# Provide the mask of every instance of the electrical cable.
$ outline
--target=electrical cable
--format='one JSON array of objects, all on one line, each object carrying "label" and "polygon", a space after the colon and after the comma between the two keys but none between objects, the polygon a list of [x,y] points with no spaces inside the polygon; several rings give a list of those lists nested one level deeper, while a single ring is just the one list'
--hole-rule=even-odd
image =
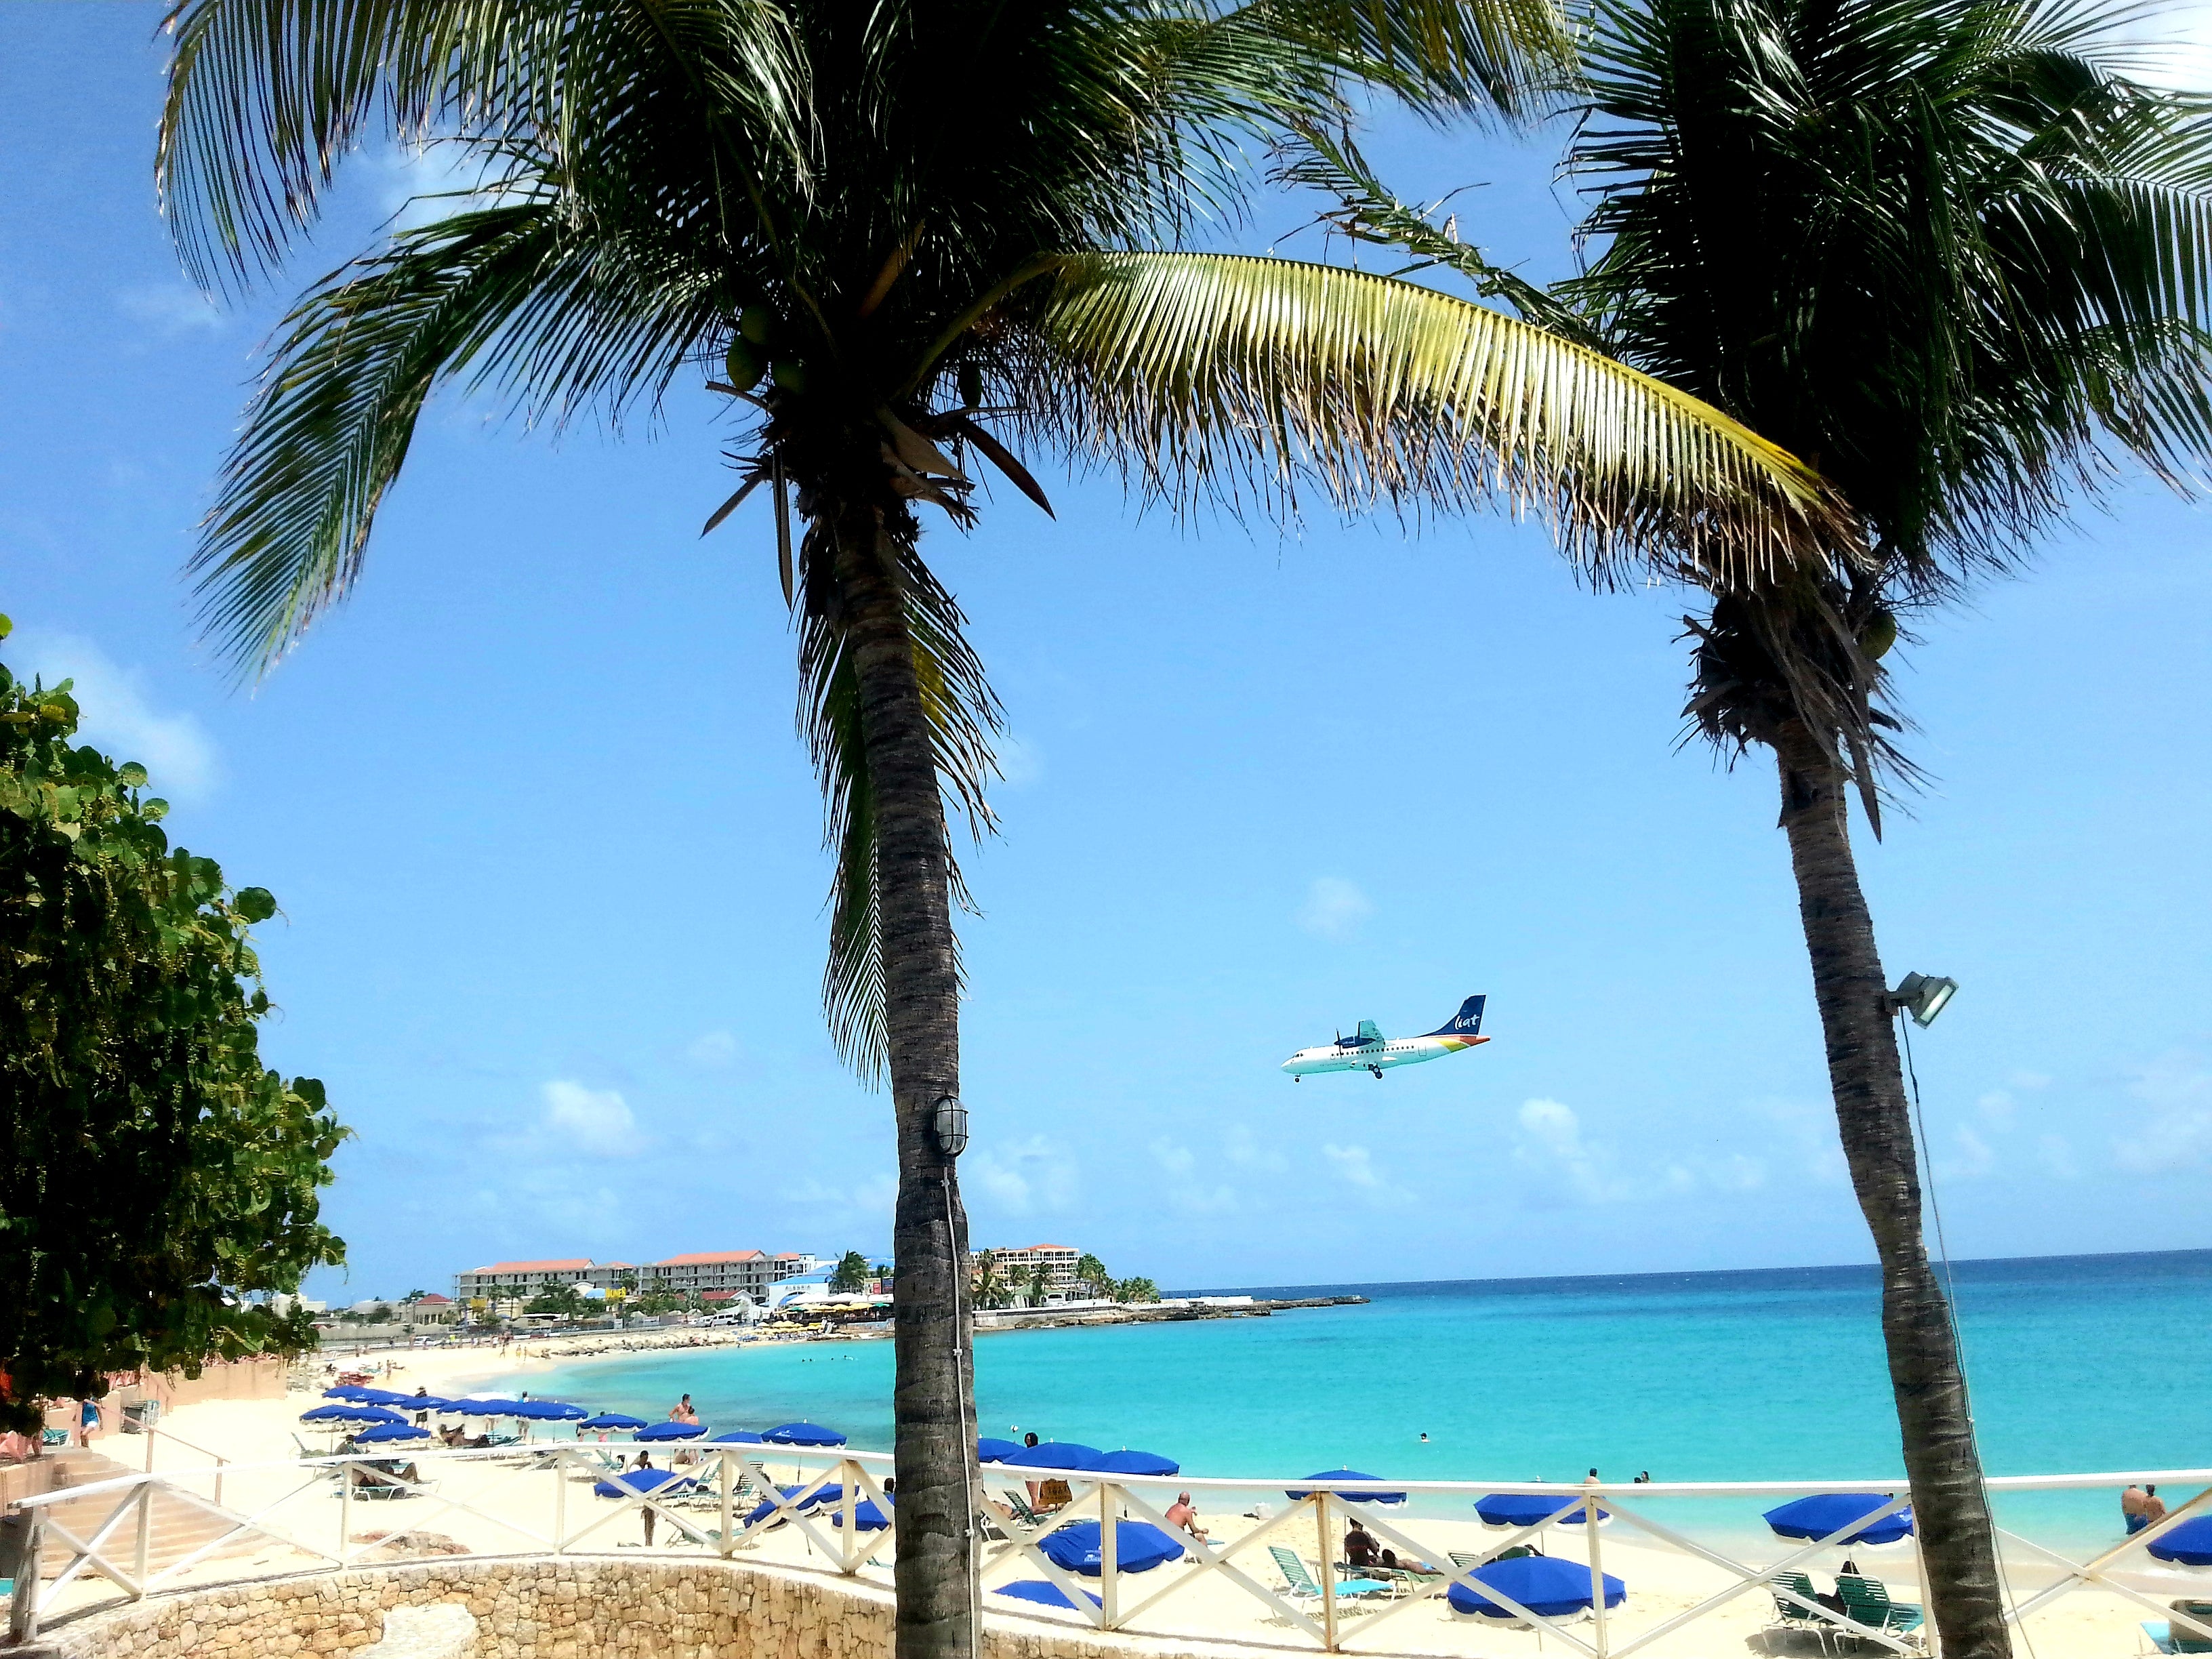
[{"label": "electrical cable", "polygon": [[[1975,1421],[1966,1343],[1958,1317],[1955,1279],[1936,1186],[1934,1165],[1911,1047],[1909,1018],[1900,1008],[1895,1013],[1911,1096],[1913,1127],[1919,1144],[1922,1180],[1934,1221],[1944,1283],[1946,1315],[1958,1359],[1962,1394],[1970,1430],[1974,1433],[1978,1458],[1978,1437]],[[2008,1603],[2017,1607],[2003,1553],[1992,1537],[1992,1553]],[[2014,1624],[2031,1659],[2036,1659],[2035,1645],[2023,1624]]]},{"label": "electrical cable", "polygon": [[957,1407],[962,1442],[963,1595],[967,1607],[969,1659],[980,1659],[980,1609],[978,1606],[978,1577],[975,1562],[975,1509],[972,1480],[974,1464],[968,1443],[969,1413],[966,1386],[964,1326],[962,1297],[963,1268],[954,1216],[951,1162],[941,1170],[953,1304],[952,1340]]}]

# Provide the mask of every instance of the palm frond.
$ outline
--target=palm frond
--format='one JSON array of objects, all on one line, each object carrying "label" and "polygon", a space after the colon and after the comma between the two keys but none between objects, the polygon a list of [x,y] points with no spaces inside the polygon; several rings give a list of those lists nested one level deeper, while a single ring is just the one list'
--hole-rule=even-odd
[{"label": "palm frond", "polygon": [[399,237],[386,249],[335,274],[295,307],[228,464],[193,560],[207,627],[244,665],[264,672],[356,577],[378,507],[405,459],[423,403],[438,381],[477,368],[470,383],[503,392],[534,416],[557,415],[595,399],[612,411],[665,384],[694,337],[713,321],[684,286],[659,287],[620,261],[618,246],[574,233],[566,214],[540,200],[465,212]]},{"label": "palm frond", "polygon": [[1294,502],[1300,481],[1319,484],[1338,504],[1462,508],[1496,500],[1542,514],[1577,563],[1602,580],[1636,563],[1662,562],[1718,580],[1741,581],[1856,544],[1851,525],[1808,467],[1698,400],[1589,349],[1498,313],[1411,283],[1331,267],[1233,256],[1127,253],[1063,258],[1036,319],[1052,356],[1038,393],[1060,398],[1050,419],[1075,442],[1140,471],[1152,490],[1177,500],[1250,488],[1273,501]]},{"label": "palm frond", "polygon": [[[836,584],[831,529],[817,520],[801,541],[799,611],[800,734],[807,743],[825,799],[825,844],[836,860],[830,898],[830,937],[822,988],[825,1016],[838,1054],[865,1084],[879,1084],[887,1064],[888,1038],[874,794],[860,711],[860,687]],[[915,554],[910,536],[897,538],[892,578],[899,593],[940,787],[976,839],[994,825],[985,793],[997,772],[991,736],[1001,727],[1001,711],[970,642],[959,605]],[[953,902],[974,909],[957,860],[948,844],[945,854]]]},{"label": "palm frond", "polygon": [[1364,67],[1363,78],[1397,88],[1423,112],[1534,113],[1572,83],[1576,55],[1571,27],[1553,0],[1254,0],[1245,11],[1265,18],[1270,28],[1312,40],[1342,61]]}]

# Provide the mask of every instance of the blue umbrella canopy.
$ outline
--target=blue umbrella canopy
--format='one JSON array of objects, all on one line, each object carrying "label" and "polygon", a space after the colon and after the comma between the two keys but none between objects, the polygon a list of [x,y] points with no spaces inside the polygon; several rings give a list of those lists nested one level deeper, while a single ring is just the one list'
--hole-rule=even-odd
[{"label": "blue umbrella canopy", "polygon": [[341,1384],[325,1390],[322,1397],[325,1399],[362,1402],[372,1391],[361,1385],[350,1384]]},{"label": "blue umbrella canopy", "polygon": [[[1073,1607],[1073,1604],[1060,1587],[1044,1578],[1017,1581],[998,1588],[994,1594],[1054,1607]],[[1103,1606],[1101,1598],[1093,1592],[1083,1591],[1094,1604]]]},{"label": "blue umbrella canopy", "polygon": [[[1824,1539],[1887,1504],[1890,1495],[1870,1493],[1827,1493],[1796,1499],[1765,1513],[1764,1518],[1772,1531],[1783,1537],[1806,1540]],[[1880,1545],[1895,1542],[1912,1534],[1912,1512],[1908,1506],[1836,1540],[1844,1545]]]},{"label": "blue umbrella canopy", "polygon": [[585,1407],[569,1403],[541,1400],[518,1401],[512,1414],[519,1419],[535,1420],[582,1420],[588,1415]]},{"label": "blue umbrella canopy", "polygon": [[714,1443],[744,1444],[756,1444],[763,1443],[763,1437],[758,1433],[740,1429],[730,1431],[711,1437]]},{"label": "blue umbrella canopy", "polygon": [[[777,1506],[773,1501],[763,1498],[746,1517],[744,1524],[749,1527],[756,1525],[778,1513]],[[778,1491],[787,1499],[795,1497],[803,1488],[799,1485],[779,1486]],[[800,1505],[801,1510],[809,1506]]]},{"label": "blue umbrella canopy", "polygon": [[583,1419],[582,1426],[592,1429],[613,1431],[644,1429],[648,1426],[647,1420],[617,1413],[603,1413]]},{"label": "blue umbrella canopy", "polygon": [[[1561,1559],[1534,1555],[1484,1564],[1469,1577],[1506,1595],[1535,1614],[1547,1618],[1571,1616],[1592,1607],[1592,1575],[1588,1566]],[[1453,1582],[1447,1593],[1448,1602],[1456,1613],[1516,1621],[1522,1616],[1513,1609],[1486,1597],[1466,1582]],[[1622,1579],[1604,1574],[1605,1605],[1609,1608],[1623,1604],[1626,1592]]]},{"label": "blue umbrella canopy", "polygon": [[636,1431],[634,1438],[638,1441],[665,1441],[693,1439],[706,1433],[706,1425],[671,1420],[653,1424]]},{"label": "blue umbrella canopy", "polygon": [[[1321,1488],[1346,1502],[1394,1504],[1405,1503],[1406,1492],[1338,1492],[1332,1486]],[[1306,1479],[1317,1482],[1370,1482],[1382,1478],[1346,1468],[1315,1473]],[[1288,1491],[1286,1496],[1295,1501],[1311,1496],[1316,1487]]]},{"label": "blue umbrella canopy", "polygon": [[[1186,1548],[1176,1539],[1148,1522],[1123,1521],[1116,1528],[1117,1568],[1123,1572],[1141,1572],[1182,1558]],[[1046,1556],[1061,1568],[1090,1577],[1101,1577],[1103,1563],[1101,1523],[1096,1521],[1079,1521],[1062,1526],[1046,1536],[1038,1546]]]},{"label": "blue umbrella canopy", "polygon": [[847,1444],[847,1436],[812,1423],[797,1422],[778,1426],[764,1432],[762,1437],[766,1443],[810,1447],[829,1447]]},{"label": "blue umbrella canopy", "polygon": [[330,1405],[313,1408],[301,1415],[300,1420],[304,1423],[325,1423],[404,1424],[404,1418],[386,1407],[351,1402],[335,1402]]},{"label": "blue umbrella canopy", "polygon": [[411,1403],[416,1397],[410,1394],[381,1389],[366,1387],[359,1389],[352,1397],[364,1403],[392,1406]]},{"label": "blue umbrella canopy", "polygon": [[667,1488],[671,1492],[685,1489],[696,1484],[693,1479],[670,1469],[649,1468],[623,1472],[594,1484],[593,1492],[596,1496],[617,1498],[636,1496]]},{"label": "blue umbrella canopy", "polygon": [[459,1403],[444,1397],[428,1395],[411,1395],[404,1397],[404,1407],[418,1412],[428,1411],[447,1413],[466,1409]]},{"label": "blue umbrella canopy", "polygon": [[[1533,1525],[1557,1515],[1562,1525],[1585,1524],[1586,1519],[1580,1496],[1490,1494],[1477,1501],[1475,1507],[1480,1519],[1486,1525],[1498,1528],[1514,1528]],[[1600,1508],[1600,1519],[1607,1518],[1609,1513]]]},{"label": "blue umbrella canopy", "polygon": [[983,1437],[977,1441],[978,1461],[981,1463],[998,1463],[1024,1449],[1020,1443],[1003,1438]]},{"label": "blue umbrella canopy", "polygon": [[2159,1559],[2185,1565],[2212,1566],[2212,1516],[2199,1516],[2175,1526],[2147,1546],[2149,1554]]},{"label": "blue umbrella canopy", "polygon": [[[864,1499],[854,1506],[854,1528],[860,1531],[881,1530],[889,1528],[890,1521],[876,1501]],[[842,1509],[831,1515],[831,1525],[842,1528],[843,1522]],[[887,1497],[886,1501],[895,1505],[895,1498]]]},{"label": "blue umbrella canopy", "polygon": [[1103,1454],[1095,1468],[1100,1472],[1126,1474],[1171,1476],[1180,1474],[1180,1464],[1171,1460],[1146,1451],[1122,1449]]},{"label": "blue umbrella canopy", "polygon": [[999,1460],[1003,1466],[1012,1468],[1044,1468],[1066,1471],[1095,1471],[1100,1468],[1104,1454],[1093,1448],[1075,1443],[1045,1442],[1033,1447],[1024,1447]]},{"label": "blue umbrella canopy", "polygon": [[380,1423],[366,1428],[354,1437],[356,1443],[374,1443],[427,1439],[430,1437],[428,1430],[404,1423]]},{"label": "blue umbrella canopy", "polygon": [[507,1398],[485,1396],[465,1398],[453,1402],[456,1408],[470,1415],[489,1417],[514,1415],[524,1408],[525,1402]]}]

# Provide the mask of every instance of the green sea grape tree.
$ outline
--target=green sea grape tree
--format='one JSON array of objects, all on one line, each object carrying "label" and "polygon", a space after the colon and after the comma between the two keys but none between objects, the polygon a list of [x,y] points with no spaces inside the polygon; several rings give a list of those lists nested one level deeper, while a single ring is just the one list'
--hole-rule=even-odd
[{"label": "green sea grape tree", "polygon": [[296,1304],[282,1314],[264,1304],[266,1294],[295,1292],[307,1269],[343,1261],[343,1243],[319,1222],[319,1191],[333,1179],[328,1161],[345,1135],[314,1079],[285,1079],[259,1060],[256,1030],[270,1007],[247,930],[276,914],[276,900],[259,887],[229,888],[215,861],[170,845],[144,768],[72,743],[79,716],[70,684],[24,685],[0,665],[0,1425],[25,1431],[38,1425],[40,1398],[104,1393],[108,1374],[143,1369],[198,1374],[206,1360],[305,1351],[316,1342],[311,1318]]}]

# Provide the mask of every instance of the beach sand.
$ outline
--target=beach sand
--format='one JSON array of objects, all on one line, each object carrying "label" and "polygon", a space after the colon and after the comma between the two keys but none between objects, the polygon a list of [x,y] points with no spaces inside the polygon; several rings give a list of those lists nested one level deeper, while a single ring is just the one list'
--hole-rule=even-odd
[{"label": "beach sand", "polygon": [[[518,1457],[419,1460],[434,1493],[397,1500],[344,1499],[329,1476],[252,1466],[298,1456],[298,1418],[325,1386],[322,1363],[303,1367],[285,1400],[200,1402],[177,1409],[151,1439],[152,1467],[212,1498],[220,1458],[225,1510],[263,1517],[293,1537],[335,1550],[340,1532],[388,1558],[420,1553],[532,1551],[549,1547],[556,1511],[571,1534],[601,1514],[606,1524],[570,1547],[587,1553],[641,1552],[642,1518],[591,1493],[594,1471],[535,1468]],[[1128,1626],[1133,1633],[1310,1650],[1311,1639],[1220,1571],[1185,1561],[1121,1580],[1125,1611],[1171,1585],[1186,1584]],[[1608,1634],[1619,1647],[1734,1583],[1720,1566],[1661,1545],[1620,1520],[1598,1533],[1603,1570],[1627,1583],[1627,1604],[1608,1613]],[[1440,1597],[1419,1603],[1340,1604],[1342,1643],[1349,1649],[1466,1658],[1564,1651],[1558,1639],[1455,1617]],[[536,1340],[514,1347],[404,1350],[368,1358],[396,1368],[374,1378],[376,1386],[458,1394],[585,1358],[574,1345]],[[2075,1659],[2118,1659],[2145,1650],[2136,1622],[2156,1613],[2102,1590],[2072,1594],[2029,1621],[2033,1651]],[[1641,1650],[1660,1658],[1818,1651],[1811,1634],[1765,1643],[1773,1605],[1763,1585]],[[1441,1565],[1454,1550],[1481,1554],[1503,1537],[1473,1520],[1434,1519],[1385,1508],[1372,1514]],[[1316,1572],[1324,1556],[1310,1516],[1304,1516],[1235,1549],[1228,1559],[1255,1582],[1279,1592],[1283,1581],[1267,1546],[1286,1544]],[[198,1563],[184,1577],[210,1583],[316,1566],[313,1554],[270,1539]],[[988,1545],[983,1581],[994,1617],[1078,1623],[1078,1615],[988,1596],[999,1584],[1043,1575],[1011,1544]],[[835,1569],[799,1526],[786,1524],[746,1539],[737,1557],[828,1571]],[[1861,1565],[1884,1580],[1899,1601],[1920,1600],[1909,1547],[1862,1553]],[[2212,1589],[2202,1575],[2138,1574],[2129,1582],[2158,1602]],[[651,1347],[720,1345],[721,1334],[672,1329],[598,1357],[617,1360]],[[629,1446],[574,1442],[559,1425],[539,1425],[537,1443],[610,1458],[632,1455]],[[131,1468],[144,1467],[149,1443],[138,1436],[109,1435],[98,1448]],[[1201,1514],[1217,1543],[1254,1531],[1261,1523],[1236,1515]],[[1548,1554],[1587,1563],[1588,1541],[1556,1528],[1543,1543]],[[657,1523],[658,1547],[712,1553],[664,1518]],[[96,1582],[65,1592],[53,1613],[113,1595]],[[2050,1581],[2047,1570],[2019,1566],[2011,1574],[2016,1595]],[[710,1503],[682,1512],[702,1532],[719,1527],[719,1510]],[[1841,1556],[1832,1551],[1809,1564],[1821,1589]],[[863,1576],[888,1584],[890,1551]],[[667,1467],[684,1448],[655,1446],[654,1463]],[[1784,1553],[1771,1540],[1751,1561],[1761,1565]],[[768,1465],[780,1480],[797,1472],[770,1453]],[[1141,1488],[1146,1501],[1164,1510],[1171,1495]],[[323,1452],[332,1437],[305,1435],[307,1447]],[[994,1498],[1005,1482],[986,1469],[986,1486]]]}]

